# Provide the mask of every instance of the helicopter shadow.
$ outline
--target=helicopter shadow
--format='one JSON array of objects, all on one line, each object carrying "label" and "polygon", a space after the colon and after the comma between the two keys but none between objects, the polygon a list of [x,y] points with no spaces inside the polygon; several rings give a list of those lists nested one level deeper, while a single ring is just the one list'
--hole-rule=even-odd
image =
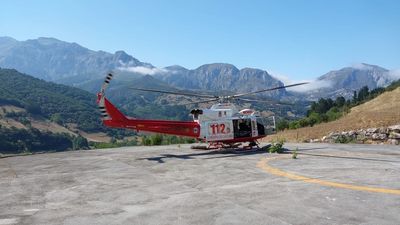
[{"label": "helicopter shadow", "polygon": [[252,150],[245,150],[241,149],[235,150],[212,150],[205,152],[194,153],[184,154],[161,154],[160,156],[150,157],[139,158],[136,160],[143,160],[154,161],[160,163],[165,163],[167,159],[179,159],[186,160],[197,159],[203,156],[208,156],[210,157],[205,157],[200,159],[206,160],[210,159],[227,158],[245,156],[261,154],[267,153],[266,149],[261,148],[260,149]]}]

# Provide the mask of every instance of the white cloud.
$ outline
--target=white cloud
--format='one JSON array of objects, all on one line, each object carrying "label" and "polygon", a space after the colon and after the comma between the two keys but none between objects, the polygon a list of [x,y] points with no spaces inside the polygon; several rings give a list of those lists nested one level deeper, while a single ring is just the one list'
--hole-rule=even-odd
[{"label": "white cloud", "polygon": [[154,68],[148,67],[140,66],[137,66],[133,67],[119,67],[118,69],[122,71],[125,71],[137,73],[145,75],[152,75],[162,73],[167,73],[168,71],[168,70],[164,68],[160,68],[152,67]]},{"label": "white cloud", "polygon": [[286,75],[274,72],[270,72],[269,74],[273,77],[281,81],[286,85],[291,84],[294,82]]},{"label": "white cloud", "polygon": [[316,90],[327,87],[331,86],[331,82],[327,81],[317,80],[294,80],[289,78],[289,76],[274,72],[274,73],[271,74],[272,76],[281,81],[286,85],[294,84],[296,83],[309,82],[308,84],[292,87],[288,88],[287,90],[298,92],[304,92]]},{"label": "white cloud", "polygon": [[300,81],[303,82],[309,82],[309,83],[304,85],[296,86],[292,88],[290,88],[291,91],[300,92],[304,92],[317,90],[323,88],[329,87],[331,86],[331,82],[324,80],[316,80],[312,81]]}]

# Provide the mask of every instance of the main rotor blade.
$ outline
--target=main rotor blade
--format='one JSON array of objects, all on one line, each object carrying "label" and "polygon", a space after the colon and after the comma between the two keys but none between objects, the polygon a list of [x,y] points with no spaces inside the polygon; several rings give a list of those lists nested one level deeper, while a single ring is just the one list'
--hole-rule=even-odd
[{"label": "main rotor blade", "polygon": [[263,100],[246,99],[244,99],[246,98],[235,98],[238,100],[249,102],[260,102],[273,104],[282,105],[294,105],[294,104],[282,102],[271,101]]},{"label": "main rotor blade", "polygon": [[135,88],[130,87],[129,89],[131,89],[141,91],[153,92],[160,93],[171,94],[175,95],[188,96],[196,97],[207,98],[215,98],[218,96],[206,95],[195,94],[187,93],[177,92],[167,91],[151,89]]},{"label": "main rotor blade", "polygon": [[246,95],[250,95],[263,92],[276,90],[285,88],[297,86],[301,85],[308,84],[308,82],[302,82],[304,83],[299,83],[283,86],[276,87],[267,89],[261,90],[245,93],[238,94],[231,96],[232,98],[244,96]]},{"label": "main rotor blade", "polygon": [[206,100],[201,101],[186,103],[182,104],[178,104],[178,106],[190,105],[193,104],[206,103],[210,102],[217,101],[220,99],[218,98],[214,98],[216,99]]}]

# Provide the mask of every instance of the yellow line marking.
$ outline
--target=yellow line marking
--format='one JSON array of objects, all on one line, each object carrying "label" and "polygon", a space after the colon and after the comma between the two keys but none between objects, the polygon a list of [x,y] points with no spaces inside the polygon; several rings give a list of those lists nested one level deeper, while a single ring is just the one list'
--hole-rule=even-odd
[{"label": "yellow line marking", "polygon": [[389,194],[400,195],[400,190],[398,189],[391,189],[379,188],[364,186],[354,185],[341,183],[322,180],[314,178],[307,177],[283,171],[277,168],[273,167],[268,164],[268,162],[277,159],[283,159],[281,158],[276,157],[272,158],[263,158],[257,163],[257,167],[269,173],[274,175],[288,178],[293,180],[297,180],[309,183],[319,184],[320,185],[333,187],[361,191],[373,192],[384,193]]}]

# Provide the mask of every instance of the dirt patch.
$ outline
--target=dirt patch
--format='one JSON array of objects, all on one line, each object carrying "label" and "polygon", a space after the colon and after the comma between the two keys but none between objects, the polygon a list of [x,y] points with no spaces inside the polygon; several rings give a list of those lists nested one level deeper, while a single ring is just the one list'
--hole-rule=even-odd
[{"label": "dirt patch", "polygon": [[112,137],[107,136],[107,134],[102,132],[94,133],[88,133],[81,131],[78,133],[87,139],[89,140],[87,141],[100,142],[110,142],[111,138]]},{"label": "dirt patch", "polygon": [[16,112],[14,113],[22,112],[26,112],[26,110],[22,108],[16,106],[10,105],[1,105],[0,108],[0,115],[4,115],[9,112]]}]

